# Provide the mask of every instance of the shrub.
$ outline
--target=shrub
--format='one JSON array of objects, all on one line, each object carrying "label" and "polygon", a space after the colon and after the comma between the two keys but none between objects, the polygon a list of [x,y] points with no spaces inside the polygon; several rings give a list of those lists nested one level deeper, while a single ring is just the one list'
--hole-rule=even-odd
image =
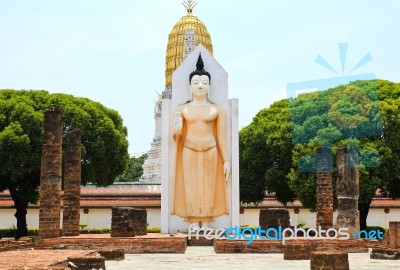
[{"label": "shrub", "polygon": [[298,223],[297,227],[302,228],[307,224],[303,221],[302,221]]},{"label": "shrub", "polygon": [[147,232],[150,233],[160,233],[161,231],[160,227],[149,227],[148,229],[147,227]]},{"label": "shrub", "polygon": [[260,226],[248,225],[243,225],[239,227],[242,229],[242,230],[247,228],[251,228],[249,229],[253,230],[259,227]]},{"label": "shrub", "polygon": [[368,232],[372,230],[381,231],[384,233],[389,229],[378,226],[367,226],[367,227],[366,231]]},{"label": "shrub", "polygon": [[[14,238],[16,234],[16,228],[9,228],[7,229],[0,229],[0,239],[3,238]],[[37,229],[28,229],[28,236],[38,236],[39,234],[39,230]]]}]

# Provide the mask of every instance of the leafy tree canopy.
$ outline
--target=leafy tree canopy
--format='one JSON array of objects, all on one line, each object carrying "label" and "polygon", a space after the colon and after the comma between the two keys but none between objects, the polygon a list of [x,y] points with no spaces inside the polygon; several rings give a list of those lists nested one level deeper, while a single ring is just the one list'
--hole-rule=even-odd
[{"label": "leafy tree canopy", "polygon": [[289,189],[287,176],[291,167],[292,138],[290,131],[289,112],[287,99],[273,103],[270,108],[262,110],[253,118],[253,122],[248,126],[242,129],[239,134],[240,168],[240,191],[241,201],[248,203],[252,202],[257,203],[263,200],[265,196],[265,191],[274,192],[279,200],[285,204],[294,199],[294,193]]},{"label": "leafy tree canopy", "polygon": [[240,164],[241,200],[247,202],[257,202],[261,201],[266,191],[274,192],[281,203],[286,203],[295,197],[301,200],[303,205],[311,209],[315,209],[316,201],[316,160],[318,148],[322,146],[332,148],[332,159],[333,179],[336,180],[336,152],[339,147],[352,147],[358,150],[360,164],[360,203],[370,203],[378,187],[382,190],[383,194],[395,198],[400,198],[400,84],[379,80],[371,81],[358,81],[323,91],[303,94],[294,99],[277,101],[267,109],[261,110],[254,118],[252,123],[240,131]]},{"label": "leafy tree canopy", "polygon": [[127,167],[123,174],[119,176],[116,178],[116,182],[134,182],[139,181],[139,180],[143,173],[143,168],[142,166],[144,162],[147,158],[147,154],[144,154],[139,157],[130,157]]},{"label": "leafy tree canopy", "polygon": [[[43,132],[43,126],[44,110],[53,107],[61,109],[63,113],[63,137],[70,128],[81,128],[82,140],[82,184],[90,182],[100,186],[107,186],[114,182],[115,178],[124,171],[129,157],[128,152],[127,130],[120,116],[117,112],[89,99],[65,94],[50,94],[46,91],[30,91],[0,90],[0,191],[9,190],[17,208],[17,221],[20,215],[25,216],[28,203],[36,203],[38,196],[38,187],[40,183],[40,166]],[[17,224],[18,229],[26,228],[26,224]]]}]

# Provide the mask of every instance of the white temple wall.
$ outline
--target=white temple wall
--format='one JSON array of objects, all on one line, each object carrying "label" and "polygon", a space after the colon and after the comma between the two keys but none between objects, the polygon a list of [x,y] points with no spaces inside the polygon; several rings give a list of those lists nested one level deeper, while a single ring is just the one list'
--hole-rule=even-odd
[{"label": "white temple wall", "polygon": [[[16,211],[14,208],[8,208],[6,209],[0,209],[0,229],[7,229],[11,228],[16,227],[17,223],[17,221],[14,215]],[[37,208],[29,209],[28,208],[27,215],[27,221],[28,229],[37,229],[39,226],[39,209]]]},{"label": "white temple wall", "polygon": [[[111,229],[111,208],[94,208],[90,209],[88,214],[84,214],[82,208],[80,211],[80,224],[88,224],[88,228],[87,226],[86,229]],[[17,220],[14,216],[15,212],[15,209],[0,209],[0,229],[7,229],[11,228],[16,227]],[[161,208],[147,208],[147,219],[148,227],[161,227]],[[27,219],[28,229],[37,229],[39,226],[39,208],[30,208],[27,212]],[[61,215],[62,218],[62,212]]]},{"label": "white temple wall", "polygon": [[[88,224],[88,229],[96,229],[111,228],[111,208],[106,209],[92,208],[86,216],[81,208],[81,217],[80,224]],[[388,228],[389,224],[389,221],[400,221],[400,208],[391,208],[388,214],[385,213],[383,208],[371,208],[367,220],[368,226],[379,226]],[[316,214],[306,209],[299,209],[298,220],[297,224],[295,222],[295,216],[294,209],[289,209],[292,226],[296,225],[300,222],[305,222],[307,227],[313,227],[315,223]],[[243,214],[240,214],[240,225],[259,226],[259,215],[260,209],[256,208],[245,208]],[[16,226],[15,209],[4,209],[0,209],[0,229],[7,229]],[[147,219],[150,227],[161,227],[161,208],[147,208]],[[29,208],[27,216],[28,229],[37,229],[39,222],[39,208]],[[337,216],[337,212],[334,212],[334,223]]]}]

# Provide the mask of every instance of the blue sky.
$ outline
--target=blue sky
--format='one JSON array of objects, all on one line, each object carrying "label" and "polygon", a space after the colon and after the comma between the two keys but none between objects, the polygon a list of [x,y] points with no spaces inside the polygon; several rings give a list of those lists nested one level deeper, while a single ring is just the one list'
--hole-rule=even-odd
[{"label": "blue sky", "polygon": [[[44,89],[50,92],[61,92],[90,98],[118,111],[122,116],[128,129],[131,155],[136,155],[148,150],[154,133],[153,107],[156,94],[164,89],[165,54],[168,34],[174,25],[186,12],[180,0],[0,0],[0,89]],[[248,125],[256,113],[277,100],[287,97],[286,87],[288,83],[334,77],[342,74],[338,43],[349,43],[344,74],[349,75],[368,73],[375,73],[377,78],[400,82],[400,15],[400,1],[387,1],[359,0],[314,1],[208,0],[199,0],[194,13],[205,23],[212,37],[215,58],[229,73],[229,97],[239,99],[239,128]],[[352,73],[348,73],[366,53],[372,54],[373,60]],[[315,59],[319,54],[337,70],[336,74],[316,64]]]}]

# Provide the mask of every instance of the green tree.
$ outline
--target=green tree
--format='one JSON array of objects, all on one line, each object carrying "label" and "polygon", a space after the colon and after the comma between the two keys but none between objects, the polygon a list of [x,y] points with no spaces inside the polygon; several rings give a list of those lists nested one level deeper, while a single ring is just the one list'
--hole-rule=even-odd
[{"label": "green tree", "polygon": [[336,192],[336,152],[339,147],[353,147],[358,149],[360,160],[360,191],[359,206],[361,227],[365,227],[370,204],[377,189],[381,189],[383,195],[400,199],[400,84],[379,80],[374,81],[360,81],[319,92],[303,94],[294,99],[277,101],[269,108],[261,110],[254,118],[252,123],[240,131],[240,166],[241,199],[246,202],[257,202],[262,201],[265,190],[276,193],[277,199],[285,204],[296,196],[304,206],[312,210],[316,209],[316,154],[320,147],[330,147],[332,151],[332,167],[334,192]]},{"label": "green tree", "polygon": [[0,192],[8,189],[14,202],[16,210],[17,230],[16,238],[27,235],[26,215],[28,204],[38,202],[38,189],[40,182],[40,166],[43,132],[43,113],[46,108],[57,107],[63,111],[63,136],[70,128],[80,128],[82,133],[82,185],[90,182],[100,186],[107,186],[114,182],[115,178],[124,171],[129,157],[128,152],[127,131],[119,114],[114,110],[105,107],[99,103],[86,98],[80,98],[64,94],[50,94],[46,91],[30,91],[0,90]]},{"label": "green tree", "polygon": [[[292,134],[297,144],[293,151],[293,166],[289,175],[291,188],[296,194],[305,207],[315,210],[316,202],[316,153],[318,148],[323,146],[332,148],[332,168],[334,193],[336,189],[336,152],[338,148],[353,147],[358,149],[360,161],[360,195],[359,199],[360,221],[360,227],[365,230],[369,207],[377,189],[383,189],[387,183],[393,182],[393,176],[387,177],[388,170],[391,166],[395,176],[400,174],[399,166],[393,166],[390,155],[391,149],[387,134],[390,129],[385,122],[386,114],[382,106],[381,88],[388,85],[392,88],[396,88],[396,84],[383,81],[357,81],[350,84],[336,87],[324,91],[301,95],[290,102]],[[336,196],[333,204],[337,205]],[[393,195],[393,187],[385,190],[390,189]]]},{"label": "green tree", "polygon": [[130,157],[127,167],[123,174],[117,177],[115,181],[118,182],[134,182],[139,181],[139,180],[143,173],[143,168],[142,166],[144,162],[147,158],[147,154],[144,154],[139,157]]},{"label": "green tree", "polygon": [[294,193],[289,189],[287,175],[290,171],[291,165],[292,138],[291,138],[289,117],[288,104],[288,100],[283,100],[273,103],[270,108],[261,110],[253,119],[252,123],[241,130],[239,134],[240,166],[240,191],[241,201],[249,203],[258,203],[264,199],[266,191],[274,192],[278,200],[285,204],[294,199]]}]

